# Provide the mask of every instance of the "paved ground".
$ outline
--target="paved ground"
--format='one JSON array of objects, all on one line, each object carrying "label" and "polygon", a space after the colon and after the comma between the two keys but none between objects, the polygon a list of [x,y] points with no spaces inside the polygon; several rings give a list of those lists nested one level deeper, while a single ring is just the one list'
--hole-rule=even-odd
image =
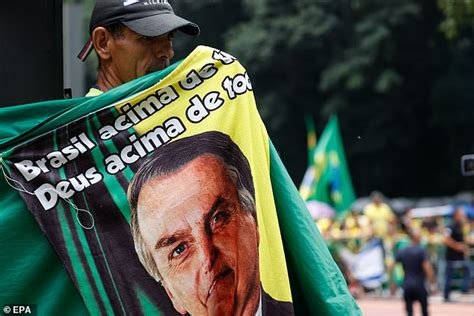
[{"label": "paved ground", "polygon": [[[453,292],[451,297],[453,302],[451,303],[444,303],[439,295],[430,297],[429,304],[429,308],[430,316],[474,316],[474,294],[464,295],[459,293]],[[366,297],[360,299],[357,301],[362,311],[364,316],[401,316],[405,315],[404,303],[402,298],[384,298]],[[415,302],[414,309],[414,316],[421,315],[421,311],[419,305]]]}]

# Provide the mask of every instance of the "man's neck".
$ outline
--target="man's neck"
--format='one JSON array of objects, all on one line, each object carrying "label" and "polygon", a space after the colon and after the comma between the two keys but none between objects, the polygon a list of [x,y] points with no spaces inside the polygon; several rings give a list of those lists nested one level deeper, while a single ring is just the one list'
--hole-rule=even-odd
[{"label": "man's neck", "polygon": [[110,71],[101,67],[99,70],[97,78],[96,86],[103,92],[105,92],[114,88],[122,84],[124,82],[122,82]]}]

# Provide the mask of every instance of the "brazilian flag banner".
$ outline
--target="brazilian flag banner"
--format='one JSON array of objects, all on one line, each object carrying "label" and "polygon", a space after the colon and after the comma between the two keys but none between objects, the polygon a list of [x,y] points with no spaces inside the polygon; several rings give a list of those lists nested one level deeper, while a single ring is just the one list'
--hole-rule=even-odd
[{"label": "brazilian flag banner", "polygon": [[341,135],[338,120],[336,116],[331,116],[319,140],[316,144],[314,126],[311,118],[306,117],[308,129],[308,166],[299,189],[301,196],[305,200],[310,211],[315,217],[341,217],[347,212],[352,204],[356,199],[346,159]]},{"label": "brazilian flag banner", "polygon": [[0,236],[0,304],[35,304],[39,315],[113,315],[122,314],[145,315],[284,315],[301,314],[324,315],[356,315],[360,313],[326,247],[269,139],[256,107],[252,84],[246,71],[232,55],[208,47],[199,47],[185,59],[165,69],[130,82],[97,97],[44,102],[0,109],[0,142],[2,178],[0,182]]}]

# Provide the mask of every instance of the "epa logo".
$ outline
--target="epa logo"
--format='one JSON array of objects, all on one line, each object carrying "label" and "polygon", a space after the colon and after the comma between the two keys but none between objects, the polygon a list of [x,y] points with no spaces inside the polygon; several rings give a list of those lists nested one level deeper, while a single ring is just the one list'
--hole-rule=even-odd
[{"label": "epa logo", "polygon": [[2,308],[3,314],[4,315],[36,315],[36,306],[34,305],[16,305],[10,304],[12,305],[4,305],[3,310]]}]

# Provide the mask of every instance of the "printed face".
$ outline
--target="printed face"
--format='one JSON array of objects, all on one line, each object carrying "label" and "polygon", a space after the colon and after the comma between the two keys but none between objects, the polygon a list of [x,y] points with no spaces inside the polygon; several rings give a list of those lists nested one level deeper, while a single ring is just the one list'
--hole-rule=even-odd
[{"label": "printed face", "polygon": [[122,28],[122,36],[114,37],[111,40],[111,50],[110,48],[113,75],[120,84],[127,82],[152,72],[166,68],[169,64],[174,55],[174,52],[172,43],[175,32],[171,32],[162,36],[152,37],[143,36],[133,31],[126,27]]},{"label": "printed face", "polygon": [[259,237],[256,223],[252,215],[240,206],[237,189],[233,182],[228,178],[223,162],[215,156],[203,155],[193,160],[173,174],[156,178],[146,183],[140,192],[137,206],[139,226],[146,245],[151,252],[162,278],[162,282],[177,311],[183,314],[187,312],[193,315],[253,315],[258,307],[260,292],[260,283],[258,269],[258,243]]}]

